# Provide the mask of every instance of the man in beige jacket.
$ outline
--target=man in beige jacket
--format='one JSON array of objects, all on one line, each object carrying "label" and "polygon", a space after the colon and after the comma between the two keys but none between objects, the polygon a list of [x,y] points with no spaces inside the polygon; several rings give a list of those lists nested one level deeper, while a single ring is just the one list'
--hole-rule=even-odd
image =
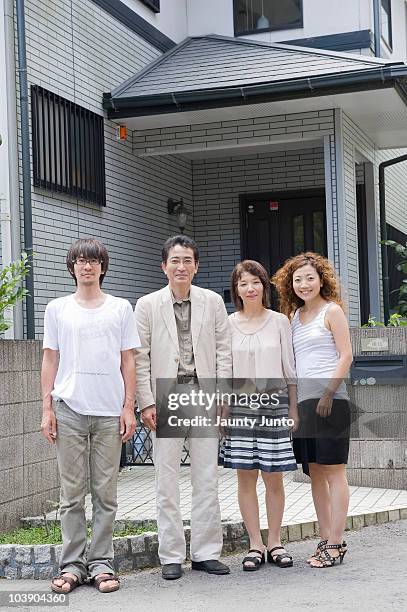
[{"label": "man in beige jacket", "polygon": [[[137,387],[138,404],[144,424],[154,432],[157,428],[157,410],[156,405],[157,379],[171,380],[185,387],[198,388],[198,382],[230,378],[232,373],[231,343],[226,310],[221,297],[212,291],[191,285],[198,268],[199,255],[196,243],[185,235],[179,235],[167,240],[162,249],[162,268],[168,279],[168,286],[137,300],[135,314],[142,347],[136,351]],[[192,498],[191,513],[191,551],[192,569],[205,571],[212,574],[229,574],[229,568],[218,560],[222,549],[222,531],[217,486],[218,436],[196,437],[188,434],[191,466]],[[181,577],[186,551],[183,525],[179,502],[179,470],[184,437],[161,437],[154,435],[154,452],[159,550],[163,579],[176,579]]]}]

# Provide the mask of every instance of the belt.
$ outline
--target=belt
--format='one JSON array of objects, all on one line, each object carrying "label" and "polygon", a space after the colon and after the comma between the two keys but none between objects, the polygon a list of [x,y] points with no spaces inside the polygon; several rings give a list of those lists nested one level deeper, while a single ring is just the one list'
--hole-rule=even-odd
[{"label": "belt", "polygon": [[198,379],[196,375],[178,375],[177,378],[177,383],[180,384],[197,383],[198,381]]}]

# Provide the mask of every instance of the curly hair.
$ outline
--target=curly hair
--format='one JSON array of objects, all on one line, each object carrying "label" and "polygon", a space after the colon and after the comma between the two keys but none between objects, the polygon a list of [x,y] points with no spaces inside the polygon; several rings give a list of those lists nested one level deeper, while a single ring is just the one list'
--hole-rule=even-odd
[{"label": "curly hair", "polygon": [[243,302],[241,298],[238,294],[237,286],[242,274],[246,272],[254,276],[259,278],[263,286],[263,292],[262,303],[264,308],[270,308],[270,282],[267,271],[265,269],[259,262],[252,260],[244,260],[236,265],[231,276],[231,293],[233,301],[237,311],[243,310]]},{"label": "curly hair", "polygon": [[320,294],[325,300],[335,302],[344,310],[344,306],[340,294],[340,285],[333,266],[331,262],[326,258],[314,252],[305,252],[290,258],[284,264],[274,275],[271,280],[272,283],[276,288],[279,294],[280,311],[290,318],[298,308],[304,304],[304,301],[295,294],[293,287],[293,275],[296,270],[308,264],[310,264],[317,272],[322,282],[322,286],[320,290]]}]

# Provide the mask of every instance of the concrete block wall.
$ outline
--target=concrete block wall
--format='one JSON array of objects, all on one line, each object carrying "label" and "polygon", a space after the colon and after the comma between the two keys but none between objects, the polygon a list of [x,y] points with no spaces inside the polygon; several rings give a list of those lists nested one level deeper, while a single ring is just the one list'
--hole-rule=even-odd
[{"label": "concrete block wall", "polygon": [[40,393],[39,374],[41,359],[41,347],[38,341],[22,341],[0,340],[0,519],[0,532],[18,525],[21,517],[41,514],[44,509],[50,510],[47,500],[59,501],[59,484],[55,451],[55,447],[48,443],[40,434],[40,428],[42,405]]},{"label": "concrete block wall", "polygon": [[[407,489],[407,436],[405,410],[405,401],[407,380],[405,385],[357,385],[349,388],[351,401],[363,411],[358,420],[358,438],[351,441],[348,476],[350,484],[361,486],[403,489]],[[405,355],[407,351],[407,328],[380,328],[376,329],[351,329],[351,336],[354,355],[361,355],[361,339],[382,337],[388,339],[389,350],[380,352],[363,352],[363,355]]]},{"label": "concrete block wall", "polygon": [[[72,292],[74,286],[66,270],[65,262],[66,250],[77,237],[92,235],[106,243],[112,260],[104,286],[105,290],[130,300],[133,305],[139,296],[161,287],[165,279],[160,269],[160,244],[176,230],[174,220],[168,217],[166,203],[168,197],[176,198],[183,197],[187,206],[192,200],[191,162],[178,157],[143,160],[133,154],[133,132],[129,133],[126,143],[116,140],[114,123],[105,119],[105,137],[106,207],[100,207],[76,198],[36,188],[32,191],[34,249],[35,253],[35,313],[37,338],[42,336],[43,313],[48,300]],[[26,0],[26,11],[28,76],[29,84],[37,84],[103,116],[102,101],[103,92],[109,91],[137,72],[160,55],[158,50],[116,20],[90,0],[75,0],[55,3],[51,0]]]},{"label": "concrete block wall", "polygon": [[[349,485],[405,490],[407,486],[407,435],[405,410],[406,382],[402,385],[384,385],[348,384],[348,390],[351,403],[357,407],[358,415],[351,428],[351,439],[347,473]],[[407,328],[374,328],[368,329],[352,328],[351,333],[353,355],[379,356],[386,355],[405,355],[407,343]],[[361,352],[361,339],[366,338],[378,338],[388,338],[388,351]],[[297,482],[310,482],[300,469],[293,478]]]}]

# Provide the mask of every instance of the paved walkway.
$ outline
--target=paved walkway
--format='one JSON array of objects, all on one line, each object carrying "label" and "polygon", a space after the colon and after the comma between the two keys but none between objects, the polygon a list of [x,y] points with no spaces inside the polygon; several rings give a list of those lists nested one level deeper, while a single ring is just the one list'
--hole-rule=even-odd
[{"label": "paved walkway", "polygon": [[[407,520],[372,526],[353,532],[347,539],[349,551],[343,564],[324,570],[311,569],[304,561],[315,547],[315,541],[291,542],[289,549],[294,558],[294,567],[283,570],[269,564],[263,565],[258,572],[242,572],[242,552],[222,558],[232,568],[228,576],[210,576],[201,572],[192,571],[187,564],[182,579],[174,581],[163,581],[159,568],[132,573],[122,577],[122,583],[119,591],[106,595],[98,593],[95,588],[87,585],[78,588],[70,595],[69,607],[19,607],[18,612],[28,612],[54,610],[74,612],[213,612],[226,611],[241,612],[256,611],[307,612],[318,610],[322,612],[351,612],[359,611],[402,612],[407,611],[407,594],[405,586],[405,569],[407,565],[407,547],[402,544],[407,539]],[[4,591],[21,592],[50,593],[49,581],[33,580],[0,580],[0,610],[12,610]]]},{"label": "paved walkway", "polygon": [[[118,493],[119,505],[117,519],[156,520],[154,484],[154,466],[137,466],[124,469],[119,476]],[[389,510],[407,508],[407,491],[351,486],[350,516]],[[292,472],[285,475],[285,483],[286,501],[283,525],[297,524],[316,520],[315,510],[312,501],[310,484],[292,482]],[[219,492],[222,520],[237,522],[241,521],[237,498],[237,483],[235,471],[219,467]],[[180,494],[183,519],[190,520],[191,489],[189,477],[189,467],[182,466],[180,477]],[[266,510],[264,500],[264,484],[259,476],[258,489],[260,508],[261,526],[266,527]],[[86,501],[87,513],[90,518],[91,506],[89,495]]]}]

